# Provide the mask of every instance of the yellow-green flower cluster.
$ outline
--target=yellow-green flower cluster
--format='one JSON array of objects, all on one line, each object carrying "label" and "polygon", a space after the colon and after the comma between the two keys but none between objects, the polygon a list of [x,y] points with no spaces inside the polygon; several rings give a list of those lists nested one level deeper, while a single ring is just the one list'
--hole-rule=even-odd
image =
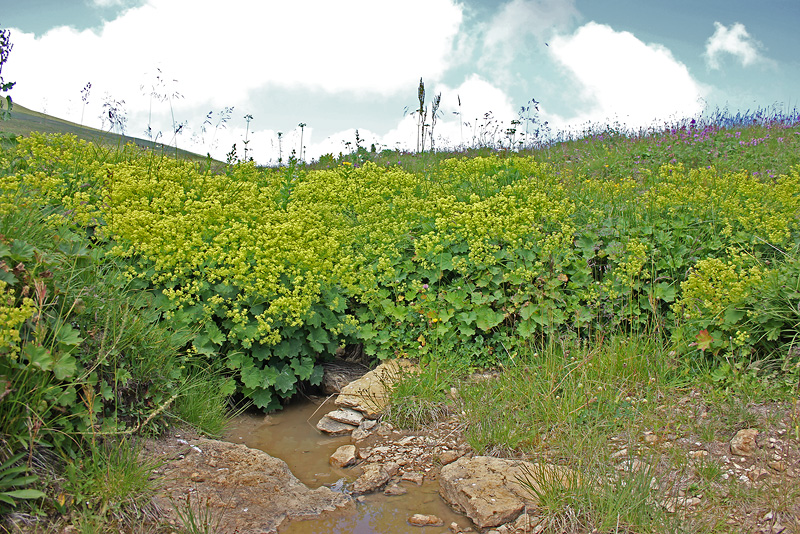
[{"label": "yellow-green flower cluster", "polygon": [[750,294],[752,288],[762,281],[763,271],[759,266],[747,266],[747,257],[743,255],[732,255],[732,259],[709,258],[698,261],[686,280],[681,284],[682,296],[676,307],[676,311],[682,312],[684,317],[688,319],[702,317],[715,318],[721,322],[724,313],[730,306],[741,305]]},{"label": "yellow-green flower cluster", "polygon": [[20,348],[21,337],[20,336],[20,328],[24,322],[34,314],[36,309],[32,299],[25,297],[19,305],[15,305],[16,299],[13,290],[9,288],[6,282],[0,280],[0,353],[12,359],[16,359]]},{"label": "yellow-green flower cluster", "polygon": [[649,189],[643,201],[674,216],[682,216],[695,221],[718,226],[722,235],[730,236],[741,230],[777,246],[787,246],[800,228],[800,171],[796,168],[788,175],[780,176],[774,181],[767,181],[746,172],[718,174],[714,167],[685,170],[682,165],[668,165],[661,169],[657,183]]}]

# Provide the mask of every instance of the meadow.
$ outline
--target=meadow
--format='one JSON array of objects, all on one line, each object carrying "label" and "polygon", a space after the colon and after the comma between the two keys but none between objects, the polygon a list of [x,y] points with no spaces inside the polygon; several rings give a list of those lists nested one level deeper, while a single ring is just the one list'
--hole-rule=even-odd
[{"label": "meadow", "polygon": [[[366,150],[273,168],[171,157],[131,145],[94,144],[70,135],[5,136],[0,159],[0,458],[0,505],[20,520],[45,515],[70,519],[86,531],[112,530],[147,515],[148,469],[136,461],[132,441],[183,421],[210,435],[220,434],[232,398],[270,412],[322,379],[322,364],[342,348],[359,347],[372,361],[398,357],[419,359],[424,374],[398,387],[392,417],[397,424],[418,426],[451,409],[446,392],[476,370],[499,369],[500,380],[463,387],[459,403],[473,449],[498,454],[543,454],[568,464],[595,470],[609,459],[597,453],[610,438],[664,425],[667,433],[680,434],[680,423],[659,412],[668,400],[695,393],[725,409],[707,439],[752,420],[731,407],[796,397],[800,373],[800,116],[796,112],[710,115],[635,133],[608,125],[522,151],[485,146],[470,150],[415,154]],[[568,525],[575,531],[612,531],[609,521],[622,519],[631,532],[681,530],[680,520],[665,521],[639,493],[620,496],[607,486],[590,495],[570,496],[589,511]],[[543,496],[562,522],[565,492]],[[118,470],[129,474],[113,487],[99,482]],[[723,528],[714,521],[691,528]],[[702,427],[683,423],[695,435]]]}]

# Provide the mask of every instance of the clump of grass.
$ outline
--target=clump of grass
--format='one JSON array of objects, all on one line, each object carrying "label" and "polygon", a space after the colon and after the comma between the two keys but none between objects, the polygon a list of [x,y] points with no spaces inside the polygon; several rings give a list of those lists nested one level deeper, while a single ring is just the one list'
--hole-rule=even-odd
[{"label": "clump of grass", "polygon": [[536,499],[539,525],[544,525],[545,531],[570,533],[587,532],[619,532],[654,533],[679,532],[679,521],[665,512],[659,496],[664,494],[663,481],[658,481],[653,469],[645,463],[643,468],[617,472],[607,460],[595,457],[582,466],[581,476],[553,476],[553,471],[541,463],[525,469],[519,481]]},{"label": "clump of grass", "polygon": [[205,498],[195,496],[194,501],[192,498],[193,492],[187,492],[185,501],[171,503],[175,512],[179,522],[187,534],[214,534],[219,532],[219,526],[222,519],[222,515],[218,515],[215,519],[209,496]]},{"label": "clump of grass", "polygon": [[[661,393],[672,386],[675,379],[674,365],[665,348],[643,338],[629,339],[620,336],[592,343],[570,342],[553,342],[539,351],[533,351],[526,356],[518,356],[516,364],[505,367],[497,380],[489,380],[474,384],[461,391],[468,423],[467,438],[473,448],[483,452],[498,449],[535,451],[544,447],[574,450],[575,444],[585,442],[590,435],[600,439],[621,431],[650,408]],[[588,443],[590,449],[598,444]]]},{"label": "clump of grass", "polygon": [[394,425],[398,427],[415,429],[440,420],[446,417],[451,413],[453,400],[449,395],[450,389],[463,373],[437,362],[432,362],[426,365],[421,365],[420,372],[408,372],[394,386],[390,395],[390,404],[386,412],[387,419]]},{"label": "clump of grass", "polygon": [[200,432],[212,437],[218,437],[222,435],[230,421],[239,411],[230,409],[229,399],[234,387],[230,379],[225,377],[220,369],[210,366],[196,366],[189,370],[187,378],[181,388],[181,392],[172,406],[171,415],[184,424],[189,424]]},{"label": "clump of grass", "polygon": [[64,511],[68,511],[76,524],[87,526],[95,525],[90,531],[107,529],[114,525],[120,527],[141,523],[156,518],[151,500],[157,485],[150,479],[152,472],[157,466],[157,462],[142,456],[140,443],[127,439],[107,439],[91,443],[85,455],[66,464],[61,490],[56,499]]}]

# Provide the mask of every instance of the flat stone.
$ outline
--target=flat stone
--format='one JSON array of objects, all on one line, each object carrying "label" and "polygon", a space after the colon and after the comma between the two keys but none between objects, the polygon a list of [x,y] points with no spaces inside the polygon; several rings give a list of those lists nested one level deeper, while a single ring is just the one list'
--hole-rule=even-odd
[{"label": "flat stone", "polygon": [[401,479],[405,481],[412,482],[417,485],[422,485],[424,477],[423,473],[415,472],[404,473]]},{"label": "flat stone", "polygon": [[453,462],[465,454],[463,451],[455,450],[447,450],[449,451],[444,451],[438,454],[438,459],[442,465],[447,465]]},{"label": "flat stone", "polygon": [[380,416],[388,403],[390,392],[396,382],[400,380],[404,374],[412,372],[419,372],[419,368],[408,360],[402,359],[395,359],[383,363],[373,370],[342,388],[341,394],[336,399],[336,405],[355,409],[363,413],[367,418],[374,419]]},{"label": "flat stone", "polygon": [[359,425],[357,429],[355,429],[351,435],[352,441],[361,441],[365,439],[370,436],[375,429],[378,424],[376,420],[364,418]]},{"label": "flat stone", "polygon": [[358,427],[336,421],[325,415],[320,420],[315,427],[320,431],[333,436],[346,435],[351,433]]},{"label": "flat stone", "polygon": [[353,483],[352,492],[358,495],[372,492],[378,490],[388,482],[390,476],[381,464],[369,464],[364,467],[364,473]]},{"label": "flat stone", "polygon": [[529,534],[533,534],[535,532],[540,532],[544,530],[544,525],[541,524],[542,520],[536,516],[523,513],[511,524],[512,532],[517,532]]},{"label": "flat stone", "polygon": [[352,425],[357,427],[365,418],[361,412],[348,408],[340,408],[340,409],[332,411],[326,414],[329,418],[341,423]]},{"label": "flat stone", "polygon": [[471,458],[463,457],[443,467],[440,476],[440,494],[447,503],[456,510],[467,515],[479,529],[493,528],[515,520],[526,507],[535,507],[537,503],[535,494],[543,482],[570,485],[580,483],[580,477],[576,472],[562,466],[534,464],[527,462],[482,456],[478,456]]},{"label": "flat stone", "polygon": [[399,471],[400,467],[399,463],[395,462],[388,462],[382,465],[385,471],[390,475],[388,476],[395,476]]},{"label": "flat stone", "polygon": [[784,462],[780,461],[770,461],[768,464],[770,468],[778,472],[782,472],[786,470],[786,465]]},{"label": "flat stone", "polygon": [[352,442],[360,442],[365,440],[369,437],[370,433],[364,431],[359,427],[352,432],[351,437]]},{"label": "flat stone", "polygon": [[408,523],[413,526],[443,526],[444,524],[443,520],[437,516],[433,515],[419,514],[415,514],[408,518]]},{"label": "flat stone", "polygon": [[356,448],[352,445],[343,445],[338,448],[331,456],[329,461],[334,467],[343,468],[354,464],[356,460]]},{"label": "flat stone", "polygon": [[757,429],[749,428],[738,431],[730,442],[731,453],[737,455],[747,457],[753,456],[758,448],[756,441],[759,432]]},{"label": "flat stone", "polygon": [[401,486],[397,484],[392,484],[387,486],[383,493],[388,496],[397,496],[406,494],[407,490]]}]

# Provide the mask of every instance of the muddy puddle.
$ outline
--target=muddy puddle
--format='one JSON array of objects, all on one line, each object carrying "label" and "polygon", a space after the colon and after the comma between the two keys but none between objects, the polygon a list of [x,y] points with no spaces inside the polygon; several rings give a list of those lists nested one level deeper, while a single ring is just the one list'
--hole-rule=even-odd
[{"label": "muddy puddle", "polygon": [[[272,415],[246,414],[238,416],[232,423],[224,439],[236,443],[241,443],[284,460],[298,479],[311,488],[351,483],[360,473],[359,468],[336,469],[329,464],[329,456],[341,445],[350,444],[350,437],[329,437],[319,432],[314,426],[324,414],[336,408],[333,399],[297,402]],[[421,486],[406,482],[401,484],[409,493],[398,496],[386,496],[379,492],[365,496],[362,501],[356,504],[355,510],[330,514],[318,519],[290,522],[280,529],[281,534],[436,534],[447,531],[447,525],[454,521],[464,526],[471,525],[468,519],[452,511],[438,495],[438,482],[426,482]],[[436,515],[443,520],[445,527],[416,527],[408,524],[407,519],[415,513]]]}]

